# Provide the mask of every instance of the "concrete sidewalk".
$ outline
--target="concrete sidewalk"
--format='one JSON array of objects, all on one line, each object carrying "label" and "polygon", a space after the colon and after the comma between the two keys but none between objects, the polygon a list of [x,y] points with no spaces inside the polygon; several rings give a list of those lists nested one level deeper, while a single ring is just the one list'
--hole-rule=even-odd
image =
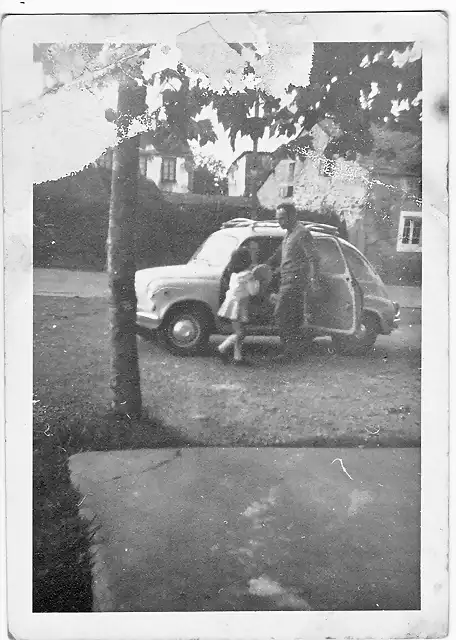
[{"label": "concrete sidewalk", "polygon": [[398,302],[402,308],[409,309],[421,309],[422,305],[422,292],[421,287],[411,286],[399,286],[388,285],[386,286],[389,295],[392,300]]},{"label": "concrete sidewalk", "polygon": [[107,273],[102,272],[74,271],[62,269],[33,269],[33,275],[34,295],[43,295],[73,297],[107,297],[109,294]]},{"label": "concrete sidewalk", "polygon": [[420,609],[420,454],[418,449],[353,449],[196,448],[180,450],[146,450],[80,453],[69,459],[72,481],[82,495],[81,514],[100,527],[95,538],[94,590],[96,611],[146,612],[152,611],[343,610],[389,610]]},{"label": "concrete sidewalk", "polygon": [[[105,297],[109,295],[107,274],[102,272],[73,271],[61,269],[34,269],[34,295],[41,295],[78,297]],[[421,309],[421,288],[409,286],[387,286],[391,299],[398,302],[402,308]]]}]

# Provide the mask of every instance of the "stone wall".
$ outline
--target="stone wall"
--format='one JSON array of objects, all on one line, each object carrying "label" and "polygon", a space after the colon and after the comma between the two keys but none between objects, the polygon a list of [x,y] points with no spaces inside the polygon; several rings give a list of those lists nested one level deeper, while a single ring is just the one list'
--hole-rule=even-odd
[{"label": "stone wall", "polygon": [[421,252],[403,253],[396,250],[400,215],[401,211],[421,211],[414,195],[415,189],[409,184],[404,184],[404,179],[397,177],[382,175],[377,180],[382,184],[374,184],[371,188],[363,216],[364,252],[369,261],[374,265],[381,276],[387,284],[401,285],[421,285],[421,269],[422,259]]}]

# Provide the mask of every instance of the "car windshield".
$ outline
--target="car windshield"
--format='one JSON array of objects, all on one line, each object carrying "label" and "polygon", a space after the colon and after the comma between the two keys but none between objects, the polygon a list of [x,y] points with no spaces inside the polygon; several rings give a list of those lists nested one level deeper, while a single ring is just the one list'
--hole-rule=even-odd
[{"label": "car windshield", "polygon": [[201,262],[215,267],[227,265],[234,250],[238,247],[239,241],[237,237],[224,233],[216,232],[209,237],[196,251],[189,262]]}]

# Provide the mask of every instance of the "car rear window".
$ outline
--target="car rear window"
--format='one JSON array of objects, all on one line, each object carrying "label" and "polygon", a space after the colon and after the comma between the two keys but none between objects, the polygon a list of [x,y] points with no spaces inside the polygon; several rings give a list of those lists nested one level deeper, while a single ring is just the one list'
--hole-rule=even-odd
[{"label": "car rear window", "polygon": [[345,263],[337,242],[330,238],[316,238],[316,244],[319,256],[320,264],[320,269],[322,273],[333,274],[343,274],[346,269]]},{"label": "car rear window", "polygon": [[376,281],[376,277],[373,271],[366,261],[354,250],[346,245],[342,245],[342,251],[355,278],[360,281],[367,281],[369,282]]}]

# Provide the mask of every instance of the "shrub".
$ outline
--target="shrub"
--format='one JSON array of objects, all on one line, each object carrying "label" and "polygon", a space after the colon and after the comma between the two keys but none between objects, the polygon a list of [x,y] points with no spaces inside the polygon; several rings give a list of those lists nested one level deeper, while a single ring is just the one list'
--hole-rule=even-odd
[{"label": "shrub", "polygon": [[[106,242],[108,227],[110,188],[110,173],[101,167],[89,167],[78,173],[53,182],[36,185],[34,189],[34,266],[56,266],[70,268],[104,270],[106,262]],[[249,200],[224,197],[187,196],[175,194],[166,196],[151,182],[141,178],[139,188],[136,215],[136,260],[138,268],[163,264],[173,264],[187,261],[202,241],[228,219],[238,217],[250,217]],[[268,218],[271,214],[263,210],[260,216]]]}]

